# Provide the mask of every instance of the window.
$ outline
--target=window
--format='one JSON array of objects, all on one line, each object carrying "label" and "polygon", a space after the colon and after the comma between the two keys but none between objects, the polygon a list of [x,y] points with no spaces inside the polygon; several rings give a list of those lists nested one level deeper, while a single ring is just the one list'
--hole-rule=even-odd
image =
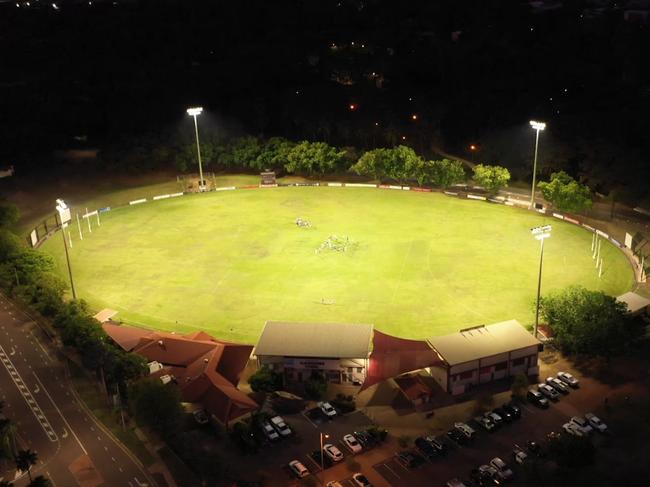
[{"label": "window", "polygon": [[353,367],[347,367],[347,372],[349,373],[353,373]]},{"label": "window", "polygon": [[492,369],[492,367],[491,366],[488,366],[480,368],[480,374],[487,374],[491,373]]},{"label": "window", "polygon": [[507,362],[503,362],[495,364],[495,371],[498,371],[507,369]]},{"label": "window", "polygon": [[473,377],[473,375],[474,371],[472,370],[464,372],[463,372],[460,374],[459,375],[460,380],[469,379]]},{"label": "window", "polygon": [[519,366],[524,364],[525,362],[525,357],[520,357],[522,358],[519,358],[512,360],[512,365],[515,366]]},{"label": "window", "polygon": [[361,373],[363,372],[363,368],[361,367],[357,367],[356,369],[357,373]]}]

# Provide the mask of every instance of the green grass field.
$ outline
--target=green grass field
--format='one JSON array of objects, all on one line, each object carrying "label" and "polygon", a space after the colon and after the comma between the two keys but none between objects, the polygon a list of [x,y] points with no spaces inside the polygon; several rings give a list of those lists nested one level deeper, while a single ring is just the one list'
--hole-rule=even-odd
[{"label": "green grass field", "polygon": [[[439,194],[338,187],[290,187],[273,189],[229,191],[188,196],[117,209],[102,215],[101,227],[96,227],[80,241],[73,225],[71,259],[78,295],[88,301],[93,309],[113,308],[123,321],[166,330],[186,331],[201,329],[225,339],[255,343],[266,320],[354,322],[374,323],[378,329],[404,337],[421,338],[456,331],[463,327],[515,318],[526,324],[532,323],[539,257],[539,243],[530,235],[530,228],[551,222],[554,235],[546,241],[543,292],[577,283],[618,296],[633,286],[633,272],[621,251],[603,241],[604,275],[599,279],[590,253],[591,234],[579,227],[523,210],[478,201],[462,200]],[[349,237],[358,244],[351,252],[316,252],[317,247],[332,234]],[[61,236],[57,235],[41,247],[55,257],[62,276],[66,276]],[[294,222],[299,216],[311,221],[313,228],[298,228]]]}]

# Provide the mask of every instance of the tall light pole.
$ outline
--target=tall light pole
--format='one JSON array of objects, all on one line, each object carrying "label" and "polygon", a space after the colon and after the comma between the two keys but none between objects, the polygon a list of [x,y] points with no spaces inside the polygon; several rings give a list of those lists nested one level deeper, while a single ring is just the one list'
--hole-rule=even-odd
[{"label": "tall light pole", "polygon": [[325,484],[324,483],[324,461],[323,442],[323,438],[327,439],[330,436],[321,432],[320,435],[320,446],[321,468],[321,485]]},{"label": "tall light pole", "polygon": [[534,328],[534,337],[537,338],[540,304],[540,303],[542,272],[544,249],[544,241],[551,236],[551,225],[547,225],[539,227],[531,229],[531,232],[535,238],[541,242],[541,248],[539,266],[537,293],[536,308]]},{"label": "tall light pole", "polygon": [[71,220],[71,213],[69,208],[65,202],[61,199],[57,199],[56,202],[57,204],[56,209],[58,213],[59,219],[61,225],[61,229],[64,246],[66,260],[69,276],[73,298],[76,300],[76,295],[70,261],[69,257],[68,246],[66,240],[65,229],[68,225]]},{"label": "tall light pole", "polygon": [[188,115],[192,116],[194,121],[196,141],[197,151],[199,170],[199,191],[201,192],[205,190],[204,180],[203,178],[201,157],[199,139],[197,117],[199,115],[202,113],[203,109],[202,107],[192,107],[187,109]]},{"label": "tall light pole", "polygon": [[535,200],[534,201],[535,195],[536,176],[537,168],[537,162],[538,146],[540,130],[541,131],[545,130],[546,125],[544,122],[530,121],[530,125],[536,132],[535,144],[534,161],[533,174],[532,181],[531,194],[531,198],[529,208],[532,209],[534,208]]}]

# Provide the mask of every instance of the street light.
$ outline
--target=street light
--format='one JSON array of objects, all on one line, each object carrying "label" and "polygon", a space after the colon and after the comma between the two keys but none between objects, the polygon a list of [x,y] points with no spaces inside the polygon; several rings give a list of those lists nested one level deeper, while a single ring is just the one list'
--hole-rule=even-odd
[{"label": "street light", "polygon": [[56,202],[57,203],[56,208],[59,218],[64,246],[66,260],[69,276],[73,298],[76,300],[76,293],[74,285],[67,244],[66,240],[65,229],[71,220],[71,214],[70,209],[65,202],[61,199],[57,199]]},{"label": "street light", "polygon": [[187,109],[187,114],[193,117],[194,121],[196,139],[197,151],[199,170],[199,191],[201,192],[205,190],[204,180],[203,178],[201,158],[200,150],[198,129],[197,116],[201,114],[204,108],[200,107],[192,107]]},{"label": "street light", "polygon": [[536,309],[534,328],[534,337],[537,338],[538,324],[539,319],[540,299],[541,290],[542,268],[544,249],[544,241],[551,236],[551,225],[544,225],[546,226],[536,227],[531,229],[531,232],[534,237],[541,242],[541,247],[539,267],[538,282],[537,292]]},{"label": "street light", "polygon": [[321,467],[321,486],[324,482],[324,461],[323,442],[323,438],[327,439],[330,436],[321,432],[320,435],[320,447]]},{"label": "street light", "polygon": [[531,198],[529,208],[532,209],[534,208],[534,204],[536,177],[537,158],[538,150],[538,144],[540,131],[544,130],[546,126],[545,122],[532,121],[532,119],[529,123],[536,132],[535,146],[533,175],[532,179]]}]

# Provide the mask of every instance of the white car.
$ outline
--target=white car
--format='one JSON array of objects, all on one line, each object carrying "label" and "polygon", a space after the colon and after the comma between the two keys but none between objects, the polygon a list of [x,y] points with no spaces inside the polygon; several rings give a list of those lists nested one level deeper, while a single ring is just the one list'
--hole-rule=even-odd
[{"label": "white car", "polygon": [[323,451],[331,461],[335,462],[340,462],[344,457],[341,451],[335,446],[331,444],[325,444],[323,447]]},{"label": "white car", "polygon": [[343,441],[348,448],[354,453],[358,453],[362,451],[362,446],[352,434],[348,434],[343,437]]},{"label": "white car", "polygon": [[567,372],[565,372],[561,371],[557,373],[557,378],[559,379],[566,384],[574,388],[578,388],[579,386],[579,380],[574,377],[574,376]]},{"label": "white car", "polygon": [[559,379],[554,377],[549,377],[546,379],[546,383],[557,391],[563,394],[567,394],[570,392],[569,389],[566,384]]},{"label": "white car", "polygon": [[466,486],[463,482],[456,478],[454,478],[446,482],[446,487],[466,487]]},{"label": "white car", "polygon": [[579,427],[584,434],[587,435],[593,432],[593,428],[590,425],[586,419],[580,416],[575,416],[571,418],[570,422],[574,424]]},{"label": "white car", "polygon": [[607,433],[608,431],[607,425],[604,423],[596,416],[592,413],[587,413],[584,417],[592,428],[602,433]]},{"label": "white car", "polygon": [[581,437],[586,435],[580,427],[574,423],[570,422],[563,424],[562,429],[567,433],[572,435]]},{"label": "white car", "polygon": [[521,464],[525,463],[528,457],[528,455],[522,448],[517,445],[516,444],[513,450],[513,456],[516,463]]},{"label": "white car", "polygon": [[329,418],[335,417],[337,414],[336,410],[335,410],[329,402],[318,402],[317,405],[323,413],[324,414]]},{"label": "white car", "polygon": [[277,432],[271,425],[268,421],[263,421],[260,425],[266,437],[271,441],[275,441],[279,439],[279,436]]},{"label": "white car", "polygon": [[280,435],[280,436],[287,437],[291,435],[292,431],[287,425],[281,416],[276,416],[269,419],[272,425]]},{"label": "white car", "polygon": [[485,412],[485,417],[489,418],[494,424],[496,426],[500,426],[503,422],[503,418],[498,414],[494,412],[487,412],[486,414]]},{"label": "white car", "polygon": [[372,485],[370,481],[361,473],[355,473],[352,477],[352,481],[356,487],[372,487]]},{"label": "white car", "polygon": [[289,463],[289,467],[296,477],[301,478],[303,478],[309,475],[309,471],[301,462],[297,460],[294,460]]},{"label": "white car", "polygon": [[491,431],[495,429],[495,425],[492,421],[488,416],[478,416],[474,418],[474,420],[477,424],[487,431]]},{"label": "white car", "polygon": [[326,484],[326,487],[343,487],[343,486],[340,482],[336,481],[331,481]]},{"label": "white car", "polygon": [[510,480],[513,476],[513,472],[503,460],[499,457],[495,457],[490,461],[490,465],[496,469],[498,478],[504,481]]},{"label": "white car", "polygon": [[464,435],[468,438],[471,439],[473,438],[475,434],[475,430],[465,423],[461,422],[456,422],[455,424],[454,422],[454,427],[458,430]]},{"label": "white car", "polygon": [[538,389],[543,395],[552,400],[555,401],[559,400],[559,394],[555,389],[548,385],[544,383],[540,383],[538,386]]}]

